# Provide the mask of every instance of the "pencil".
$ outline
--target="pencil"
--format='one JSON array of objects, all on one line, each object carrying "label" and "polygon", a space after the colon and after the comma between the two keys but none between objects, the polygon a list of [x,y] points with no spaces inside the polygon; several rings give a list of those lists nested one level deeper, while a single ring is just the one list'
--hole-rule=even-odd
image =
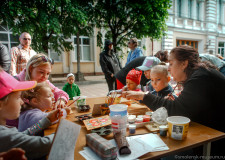
[{"label": "pencil", "polygon": [[68,107],[74,103],[79,99],[81,98],[79,97],[76,99],[68,105],[65,107]]}]

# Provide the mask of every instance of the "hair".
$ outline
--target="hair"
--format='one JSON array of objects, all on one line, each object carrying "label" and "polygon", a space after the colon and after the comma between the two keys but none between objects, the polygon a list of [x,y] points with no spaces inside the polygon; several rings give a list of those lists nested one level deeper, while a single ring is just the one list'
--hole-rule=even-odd
[{"label": "hair", "polygon": [[168,62],[168,51],[167,50],[163,51],[161,50],[157,52],[154,56],[160,59],[160,61],[164,62]]},{"label": "hair", "polygon": [[37,54],[32,57],[31,57],[26,66],[26,71],[25,80],[29,81],[30,79],[31,81],[31,77],[30,74],[31,76],[30,68],[33,67],[35,68],[36,67],[48,64],[50,65],[52,64],[48,61],[46,62],[40,59],[39,57],[45,56],[48,60],[48,58],[45,54],[41,53],[40,53],[38,54]]},{"label": "hair", "polygon": [[136,48],[138,46],[138,42],[137,38],[134,37],[132,38],[128,41],[132,41],[133,45],[134,43]]},{"label": "hair", "polygon": [[166,76],[169,76],[168,67],[166,65],[162,64],[159,64],[155,66],[151,69],[151,73],[154,73],[152,72],[157,73],[162,73]]},{"label": "hair", "polygon": [[28,103],[34,98],[38,98],[38,97],[40,94],[41,89],[48,88],[53,89],[45,82],[41,82],[43,83],[38,83],[36,87],[32,89],[24,91],[23,90],[21,94],[21,98],[24,102],[24,103],[21,108],[21,110],[22,112],[26,110],[32,109],[32,106]]},{"label": "hair", "polygon": [[188,79],[190,77],[195,70],[201,67],[206,69],[209,70],[209,68],[215,69],[215,66],[207,62],[201,62],[198,51],[193,48],[193,47],[186,45],[182,45],[177,47],[176,47],[171,50],[170,54],[173,54],[178,61],[183,62],[187,60],[188,60],[188,65],[186,69],[184,71],[186,74]]},{"label": "hair", "polygon": [[29,34],[31,36],[28,32],[23,32],[20,36],[19,38],[21,38],[19,39],[23,38],[24,34]]}]

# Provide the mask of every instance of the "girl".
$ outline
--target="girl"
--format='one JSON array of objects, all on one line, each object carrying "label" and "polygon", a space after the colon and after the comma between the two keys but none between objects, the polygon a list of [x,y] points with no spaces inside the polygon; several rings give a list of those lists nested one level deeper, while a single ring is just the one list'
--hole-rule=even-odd
[{"label": "girl", "polygon": [[[28,81],[32,80],[33,81],[37,81],[38,83],[43,82],[45,82],[49,84],[49,85],[53,90],[55,101],[56,99],[55,107],[62,108],[63,108],[68,101],[69,98],[67,93],[59,89],[52,84],[48,79],[49,75],[51,72],[52,66],[54,63],[54,61],[43,54],[38,54],[31,57],[31,58],[28,62],[26,68],[15,77],[20,81]],[[12,126],[18,127],[18,120],[14,120],[10,121],[7,121],[7,125]]]},{"label": "girl", "polygon": [[25,131],[21,133],[14,127],[9,128],[6,124],[6,119],[14,119],[18,118],[20,112],[21,106],[23,102],[21,98],[21,91],[31,89],[36,86],[36,82],[32,81],[19,82],[14,78],[10,75],[5,72],[0,68],[0,141],[1,143],[0,148],[0,152],[4,152],[12,148],[18,147],[23,149],[27,158],[30,159],[40,158],[48,154],[53,140],[54,134],[47,136],[43,137],[37,136],[31,136],[37,134],[44,129],[51,125],[51,123],[58,119],[57,115],[62,116],[62,112],[60,108],[51,113],[46,117],[41,120],[30,128]]},{"label": "girl", "polygon": [[43,54],[38,54],[30,58],[27,64],[26,69],[24,69],[21,73],[17,75],[18,80],[21,81],[28,81],[32,80],[33,81],[37,81],[37,83],[43,82],[47,82],[52,89],[53,89],[54,97],[56,101],[56,105],[54,106],[57,106],[61,108],[63,108],[68,101],[69,99],[68,94],[62,90],[54,86],[48,79],[52,69],[52,65],[54,64],[54,61]]},{"label": "girl", "polygon": [[[50,87],[47,83],[43,82],[42,83],[38,83],[36,87],[33,89],[22,92],[21,98],[23,99],[24,103],[22,107],[21,114],[19,118],[19,124],[18,129],[20,132],[25,130],[39,121],[48,115],[48,113],[44,112],[48,110],[48,111],[53,109],[54,97],[54,96]],[[70,113],[70,109],[67,107],[64,109],[62,109],[63,113],[63,117],[65,117]]]}]

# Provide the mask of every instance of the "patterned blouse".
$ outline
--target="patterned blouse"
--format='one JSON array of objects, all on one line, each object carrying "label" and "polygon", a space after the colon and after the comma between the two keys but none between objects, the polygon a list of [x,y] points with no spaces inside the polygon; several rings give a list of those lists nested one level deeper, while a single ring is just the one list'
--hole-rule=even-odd
[{"label": "patterned blouse", "polygon": [[10,74],[14,76],[18,74],[25,68],[27,63],[31,57],[37,54],[30,46],[29,49],[24,49],[22,45],[20,44],[19,46],[11,48],[11,65]]}]

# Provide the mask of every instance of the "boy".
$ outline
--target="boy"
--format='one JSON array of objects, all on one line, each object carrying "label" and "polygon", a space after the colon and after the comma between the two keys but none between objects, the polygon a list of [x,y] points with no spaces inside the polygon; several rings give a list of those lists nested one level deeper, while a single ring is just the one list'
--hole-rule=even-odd
[{"label": "boy", "polygon": [[149,79],[149,81],[145,84],[147,85],[143,87],[143,91],[151,91],[149,92],[153,91],[153,89],[151,85],[151,79],[150,81],[151,77],[150,76],[151,68],[156,65],[160,63],[160,60],[156,57],[146,57],[142,65],[138,67],[136,67],[136,69],[144,71],[144,74],[147,79]]},{"label": "boy", "polygon": [[63,92],[64,90],[69,96],[70,100],[73,100],[73,97],[78,96],[80,96],[81,92],[80,94],[80,90],[78,86],[79,85],[77,85],[74,83],[75,79],[75,77],[73,73],[69,73],[67,76],[67,82],[69,82],[65,84],[63,88]]},{"label": "boy", "polygon": [[[173,91],[172,87],[168,84],[170,80],[170,77],[168,73],[168,69],[166,65],[155,65],[151,70],[150,76],[151,78],[151,84],[154,89],[152,92],[152,94],[163,97],[165,97],[172,93]],[[175,97],[174,94],[173,96]]]}]

